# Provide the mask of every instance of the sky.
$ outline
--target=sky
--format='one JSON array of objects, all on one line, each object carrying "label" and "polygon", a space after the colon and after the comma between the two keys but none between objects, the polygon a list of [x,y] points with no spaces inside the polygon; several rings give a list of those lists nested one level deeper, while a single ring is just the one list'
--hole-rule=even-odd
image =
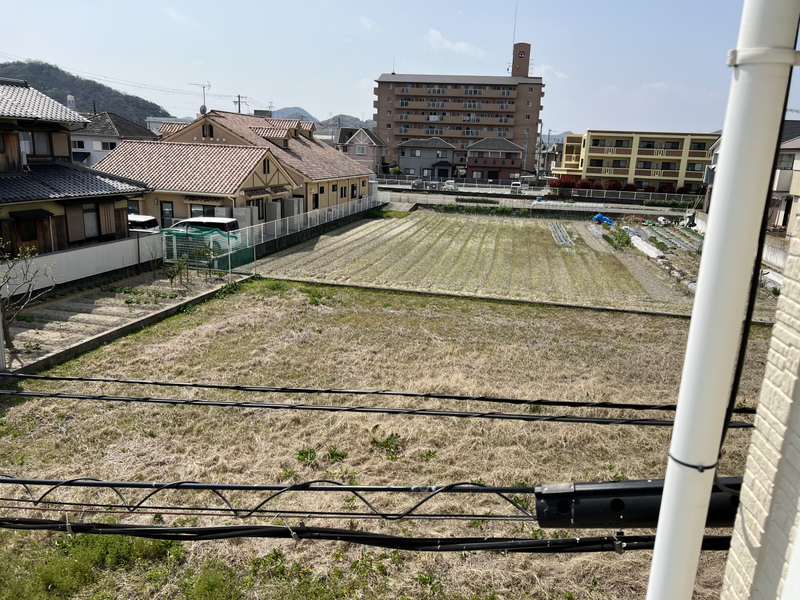
[{"label": "sky", "polygon": [[[233,95],[248,97],[244,110],[301,106],[320,120],[339,113],[372,119],[375,79],[394,68],[397,73],[507,75],[514,40],[532,43],[533,75],[543,77],[545,88],[542,132],[584,132],[587,128],[674,131],[715,131],[722,127],[732,71],[726,65],[727,51],[736,46],[743,0],[673,0],[669,3],[637,0],[572,0],[568,3],[536,0],[510,0],[445,2],[426,0],[254,1],[222,2],[87,0],[25,2],[0,0],[0,13],[6,23],[0,43],[0,61],[23,59],[41,60],[158,103],[174,116],[197,116],[203,92],[191,83],[210,83],[206,104],[210,109],[236,110]],[[800,109],[800,83],[790,97],[789,107]]]}]

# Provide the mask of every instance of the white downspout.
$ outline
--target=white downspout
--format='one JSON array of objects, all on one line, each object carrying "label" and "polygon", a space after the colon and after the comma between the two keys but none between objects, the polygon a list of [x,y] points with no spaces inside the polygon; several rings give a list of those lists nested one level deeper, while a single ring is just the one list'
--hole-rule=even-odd
[{"label": "white downspout", "polygon": [[708,224],[687,345],[647,596],[648,600],[689,600],[692,596],[719,447],[759,235],[791,69],[796,60],[795,44],[800,13],[800,0],[745,0],[737,49],[729,54],[729,65],[734,67]]}]

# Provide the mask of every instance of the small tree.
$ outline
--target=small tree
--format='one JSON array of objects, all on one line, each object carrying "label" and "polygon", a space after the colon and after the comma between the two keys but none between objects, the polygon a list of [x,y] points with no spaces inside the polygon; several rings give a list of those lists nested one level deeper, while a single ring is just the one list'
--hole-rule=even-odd
[{"label": "small tree", "polygon": [[35,260],[38,255],[35,246],[22,246],[16,255],[12,254],[9,243],[0,246],[0,294],[0,316],[2,323],[5,346],[10,352],[15,349],[10,332],[10,324],[29,304],[55,288],[56,282],[52,275],[52,267],[41,265]]},{"label": "small tree", "polygon": [[673,185],[668,183],[662,183],[658,188],[658,193],[664,193],[668,194],[675,193],[675,189]]},{"label": "small tree", "polygon": [[595,181],[596,182],[592,182],[592,189],[596,190],[600,190],[604,189],[602,183]]},{"label": "small tree", "polygon": [[577,181],[576,187],[580,189],[591,189],[592,187],[592,182],[586,179],[581,179]]},{"label": "small tree", "polygon": [[632,183],[627,183],[623,188],[622,187],[623,191],[631,191],[635,192],[639,190],[637,188],[634,183],[633,185]]},{"label": "small tree", "polygon": [[688,188],[682,186],[678,188],[677,187],[676,193],[681,194],[688,194],[689,192]]},{"label": "small tree", "polygon": [[622,185],[619,181],[615,180],[609,180],[605,185],[605,189],[611,191],[618,191],[622,190]]},{"label": "small tree", "polygon": [[403,175],[403,170],[398,166],[396,166],[390,170],[390,173],[394,175]]},{"label": "small tree", "polygon": [[655,192],[656,190],[655,186],[649,185],[645,187],[643,191],[648,192]]}]

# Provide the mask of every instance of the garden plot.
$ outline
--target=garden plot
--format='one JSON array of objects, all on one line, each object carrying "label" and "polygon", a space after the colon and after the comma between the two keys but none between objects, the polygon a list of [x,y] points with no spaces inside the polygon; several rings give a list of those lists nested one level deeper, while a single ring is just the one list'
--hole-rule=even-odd
[{"label": "garden plot", "polygon": [[691,245],[686,241],[678,236],[671,233],[668,229],[664,228],[658,228],[661,235],[669,239],[676,245],[686,250],[690,250],[692,251],[696,250],[696,246]]},{"label": "garden plot", "polygon": [[668,237],[664,235],[662,230],[658,228],[653,229],[648,227],[644,229],[645,233],[649,233],[653,237],[665,244],[668,248],[672,249],[677,248],[677,244],[672,240]]},{"label": "garden plot", "polygon": [[[601,239],[602,231],[594,225],[570,221],[549,222],[544,220],[489,216],[451,215],[418,211],[402,219],[365,220],[260,260],[256,269],[262,276],[417,290],[626,308],[689,311],[691,302],[667,293],[653,295],[650,291],[664,288],[660,280],[651,283],[647,278],[659,277],[658,268],[631,250],[624,264],[620,259],[622,253],[614,251]],[[592,236],[594,241],[588,241],[585,234]]]}]

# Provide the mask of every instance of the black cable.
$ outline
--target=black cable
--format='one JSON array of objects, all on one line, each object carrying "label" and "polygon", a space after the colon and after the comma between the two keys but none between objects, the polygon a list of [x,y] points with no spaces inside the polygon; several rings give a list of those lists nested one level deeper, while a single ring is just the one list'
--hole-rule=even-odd
[{"label": "black cable", "polygon": [[[419,416],[436,416],[509,420],[536,422],[582,423],[604,425],[632,425],[669,427],[673,425],[673,420],[584,417],[569,415],[551,415],[487,412],[469,412],[428,409],[325,405],[202,400],[186,400],[165,398],[75,394],[52,392],[37,392],[6,390],[0,390],[0,396],[74,399],[79,400],[95,400],[109,402],[125,402],[158,404],[253,408],[276,410],[290,410],[404,415]],[[730,427],[743,428],[752,428],[753,424],[745,422],[732,422]]]},{"label": "black cable", "polygon": [[[45,498],[58,489],[63,487],[100,488],[112,490],[122,501],[122,505],[108,504],[82,504],[86,506],[110,506],[114,508],[124,508],[133,513],[143,507],[149,509],[157,508],[144,505],[153,496],[166,490],[208,490],[221,499],[235,517],[245,519],[263,511],[265,505],[279,496],[292,491],[340,492],[347,491],[366,505],[372,513],[386,520],[398,520],[414,515],[416,510],[441,493],[484,493],[493,494],[510,504],[525,516],[534,518],[529,511],[505,494],[510,493],[534,493],[534,487],[517,488],[513,487],[495,488],[475,483],[463,482],[439,486],[407,486],[403,487],[381,486],[349,486],[330,480],[315,480],[289,485],[263,485],[213,484],[194,482],[174,482],[166,483],[144,482],[115,482],[92,479],[52,480],[23,479],[0,475],[0,485],[22,485],[28,493],[34,506],[44,502],[51,502]],[[386,513],[378,510],[362,494],[367,492],[426,493],[427,495],[408,509],[397,513]],[[237,509],[220,490],[231,491],[272,491],[273,493],[250,510]],[[119,489],[140,489],[151,490],[142,500],[132,505]],[[30,487],[37,485],[46,485],[50,486],[45,492],[37,497]],[[325,511],[327,515],[336,514],[348,516],[348,512]],[[5,501],[27,502],[29,500],[0,498]],[[78,503],[63,502],[58,504],[74,506]],[[193,509],[185,507],[175,507],[176,510]],[[303,514],[311,514],[304,511],[297,511]],[[206,510],[225,510],[219,508]]]},{"label": "black cable", "polygon": [[[252,386],[200,383],[178,382],[90,377],[58,376],[47,376],[18,373],[2,374],[12,378],[49,381],[84,382],[190,388],[223,390],[262,393],[313,394],[380,395],[432,399],[501,403],[530,406],[555,406],[579,408],[600,408],[634,410],[651,410],[674,411],[677,405],[672,404],[653,404],[647,405],[631,403],[618,403],[603,401],[564,401],[540,399],[535,400],[488,396],[470,396],[450,394],[381,390],[361,390],[304,388],[292,387]],[[754,414],[756,409],[743,407],[734,411],[743,414]]]},{"label": "black cable", "polygon": [[[331,528],[306,527],[302,522],[295,526],[234,526],[191,528],[182,528],[96,523],[72,523],[44,519],[0,518],[0,528],[23,530],[49,530],[69,533],[112,534],[163,540],[194,541],[249,537],[303,540],[338,541],[400,550],[432,552],[492,551],[546,553],[599,552],[650,549],[654,546],[656,536],[610,536],[552,539],[486,538],[413,538]],[[704,536],[702,550],[728,550],[730,542],[730,536]]]}]

